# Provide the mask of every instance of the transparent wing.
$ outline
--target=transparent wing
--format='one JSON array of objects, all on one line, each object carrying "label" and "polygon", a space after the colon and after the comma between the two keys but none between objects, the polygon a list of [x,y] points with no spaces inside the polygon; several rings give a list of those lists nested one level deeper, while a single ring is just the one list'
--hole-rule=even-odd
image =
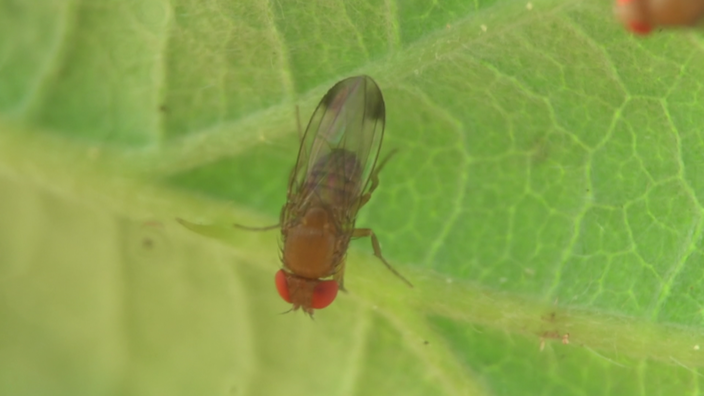
[{"label": "transparent wing", "polygon": [[354,185],[345,185],[347,201],[343,204],[348,206],[368,188],[369,178],[374,169],[382,142],[385,123],[385,106],[382,94],[378,86],[371,77],[362,75],[348,78],[337,83],[327,92],[314,112],[303,136],[296,165],[291,175],[289,186],[289,198],[296,196],[303,199],[312,193],[320,193],[318,186],[322,183],[338,183],[341,176],[350,175],[350,179],[354,179]]}]

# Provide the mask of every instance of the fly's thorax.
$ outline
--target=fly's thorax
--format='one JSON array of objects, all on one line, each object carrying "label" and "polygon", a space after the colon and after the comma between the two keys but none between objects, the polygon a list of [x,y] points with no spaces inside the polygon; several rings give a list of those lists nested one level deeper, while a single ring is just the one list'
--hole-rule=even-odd
[{"label": "fly's thorax", "polygon": [[311,279],[316,279],[328,276],[333,273],[336,259],[336,229],[329,212],[323,207],[317,206],[306,210],[300,221],[285,230],[283,252],[283,263],[286,268],[298,276]]}]

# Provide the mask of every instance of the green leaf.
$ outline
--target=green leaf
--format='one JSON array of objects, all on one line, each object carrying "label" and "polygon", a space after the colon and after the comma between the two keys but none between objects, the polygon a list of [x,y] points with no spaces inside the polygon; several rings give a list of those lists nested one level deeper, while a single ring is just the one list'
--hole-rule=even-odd
[{"label": "green leaf", "polygon": [[[240,0],[44,1],[0,0],[0,395],[531,395],[700,394],[704,368],[704,132],[704,41],[698,31],[664,31],[644,39],[631,36],[613,19],[611,2],[411,1],[268,1]],[[304,125],[323,93],[339,79],[363,72],[380,84],[388,107],[384,152],[401,149],[381,174],[381,185],[358,218],[357,225],[375,229],[387,259],[415,285],[409,289],[379,263],[365,238],[351,244],[344,294],[312,320],[299,312],[279,315],[289,308],[274,292],[273,276],[279,266],[277,232],[248,232],[229,227],[233,223],[262,227],[276,223],[298,147],[297,105]],[[193,230],[206,223],[216,239],[203,237],[180,225],[175,218],[185,219]]]}]

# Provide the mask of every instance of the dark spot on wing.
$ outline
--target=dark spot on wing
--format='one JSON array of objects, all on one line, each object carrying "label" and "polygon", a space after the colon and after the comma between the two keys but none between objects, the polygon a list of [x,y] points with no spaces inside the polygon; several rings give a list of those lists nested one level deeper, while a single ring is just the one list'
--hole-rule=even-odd
[{"label": "dark spot on wing", "polygon": [[380,89],[371,77],[364,75],[351,77],[341,81],[334,85],[326,94],[321,101],[321,105],[327,108],[334,108],[342,103],[334,103],[336,100],[344,103],[349,90],[353,89],[359,89],[363,91],[363,97],[366,114],[365,115],[370,118],[376,120],[385,120],[385,104]]},{"label": "dark spot on wing", "polygon": [[329,89],[321,101],[321,105],[327,108],[331,107],[336,97],[341,94],[344,90],[348,89],[347,84],[344,83],[348,80],[344,80],[339,82]]}]

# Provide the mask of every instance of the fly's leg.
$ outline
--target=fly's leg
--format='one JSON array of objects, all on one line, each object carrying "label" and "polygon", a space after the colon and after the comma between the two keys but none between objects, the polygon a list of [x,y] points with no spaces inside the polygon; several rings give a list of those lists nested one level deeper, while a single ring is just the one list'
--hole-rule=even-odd
[{"label": "fly's leg", "polygon": [[[232,233],[231,229],[223,226],[215,225],[211,225],[195,224],[179,218],[176,218],[177,222],[191,231],[206,237],[222,240],[226,242],[230,240]],[[262,231],[278,227],[278,225],[274,226],[258,228],[240,226],[235,224],[235,226],[245,229],[257,231]]]},{"label": "fly's leg", "polygon": [[[383,256],[378,239],[371,228],[361,228],[359,229],[354,229],[352,237],[370,237],[371,239],[374,255],[381,260],[384,265],[395,275],[410,287],[414,287],[411,283],[390,265]],[[379,184],[379,180],[378,175],[390,158],[397,153],[398,149],[394,149],[378,164],[370,176],[371,184],[369,191],[361,197],[358,209],[365,205],[369,200]]]},{"label": "fly's leg", "polygon": [[383,169],[386,164],[398,151],[398,149],[393,149],[376,167],[373,172],[370,176],[372,183],[370,189],[368,193],[369,194],[373,193],[379,184],[378,173]]},{"label": "fly's leg", "polygon": [[337,271],[333,276],[333,280],[335,280],[338,284],[339,290],[341,290],[345,292],[347,291],[344,287],[344,280],[345,262],[343,261],[339,266]]},{"label": "fly's leg", "polygon": [[376,189],[379,185],[379,181],[378,174],[384,167],[391,157],[397,153],[399,149],[393,149],[375,168],[373,173],[370,176],[371,181],[371,185],[368,192],[361,197],[360,201],[359,208],[363,207],[369,200],[372,194]]},{"label": "fly's leg", "polygon": [[233,224],[234,227],[237,228],[250,231],[266,231],[278,228],[280,227],[280,224],[277,223],[277,224],[269,226],[261,227],[251,227],[238,224]]},{"label": "fly's leg", "polygon": [[211,238],[217,239],[225,242],[229,242],[233,233],[229,227],[219,225],[209,224],[200,224],[192,223],[182,219],[178,218],[175,220],[184,227],[189,230],[193,232],[206,237]]},{"label": "fly's leg", "polygon": [[391,266],[382,255],[381,249],[377,238],[372,229],[366,228],[360,228],[353,231],[352,237],[371,237],[371,240],[374,253],[375,256],[380,259],[387,268],[410,287],[414,286],[404,277]]},{"label": "fly's leg", "polygon": [[239,224],[235,223],[232,225],[236,228],[237,228],[249,231],[266,231],[278,228],[281,226],[281,221],[284,221],[280,218],[280,222],[276,224],[268,226],[262,227],[252,227]]}]

